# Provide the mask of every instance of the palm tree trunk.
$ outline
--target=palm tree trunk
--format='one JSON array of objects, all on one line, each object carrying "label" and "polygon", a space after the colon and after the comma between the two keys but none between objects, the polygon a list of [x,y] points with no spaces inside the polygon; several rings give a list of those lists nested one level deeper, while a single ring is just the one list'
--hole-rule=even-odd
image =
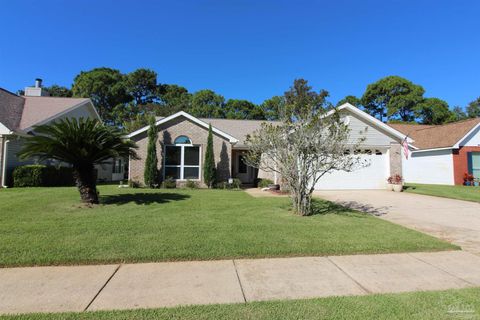
[{"label": "palm tree trunk", "polygon": [[96,186],[95,171],[93,166],[86,167],[74,168],[74,176],[76,183],[78,189],[81,197],[82,202],[92,204],[99,204],[98,194]]}]

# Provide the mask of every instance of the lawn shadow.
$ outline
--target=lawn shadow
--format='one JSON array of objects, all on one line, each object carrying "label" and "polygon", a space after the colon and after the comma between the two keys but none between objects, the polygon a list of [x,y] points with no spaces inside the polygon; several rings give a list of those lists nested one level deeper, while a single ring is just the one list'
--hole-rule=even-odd
[{"label": "lawn shadow", "polygon": [[355,201],[346,201],[337,203],[328,201],[317,201],[312,201],[313,211],[313,215],[318,215],[333,214],[350,216],[355,217],[363,217],[367,215],[381,216],[387,213],[388,207],[379,207],[377,208],[370,205],[362,204]]},{"label": "lawn shadow", "polygon": [[121,194],[101,196],[99,201],[103,204],[108,205],[124,205],[130,203],[134,203],[138,205],[147,205],[156,203],[158,204],[165,203],[173,201],[179,201],[188,199],[191,196],[189,195],[174,193],[131,193],[127,194]]}]

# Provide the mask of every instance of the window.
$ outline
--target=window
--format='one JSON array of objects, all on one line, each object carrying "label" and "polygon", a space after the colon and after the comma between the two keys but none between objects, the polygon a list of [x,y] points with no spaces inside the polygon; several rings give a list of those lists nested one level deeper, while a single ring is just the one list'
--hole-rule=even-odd
[{"label": "window", "polygon": [[184,136],[180,136],[176,138],[174,142],[176,144],[192,144],[190,139],[188,137]]},{"label": "window", "polygon": [[470,153],[471,161],[469,158],[471,165],[469,165],[471,173],[476,179],[480,178],[480,152],[472,152]]},{"label": "window", "polygon": [[123,171],[123,163],[122,159],[115,159],[114,162],[112,172],[113,173],[117,174],[118,173],[122,173]]},{"label": "window", "polygon": [[169,145],[165,147],[165,156],[164,160],[165,172],[165,178],[169,178],[177,180],[196,179],[200,179],[200,147],[198,146],[191,145],[191,140],[185,136],[180,136],[175,139],[175,145]]}]

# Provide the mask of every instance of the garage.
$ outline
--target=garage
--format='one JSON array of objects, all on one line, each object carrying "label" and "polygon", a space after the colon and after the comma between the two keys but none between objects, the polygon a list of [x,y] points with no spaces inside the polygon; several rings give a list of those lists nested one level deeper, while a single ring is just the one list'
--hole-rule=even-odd
[{"label": "garage", "polygon": [[367,166],[359,168],[351,172],[339,171],[332,171],[326,174],[319,180],[315,186],[315,190],[366,189],[385,189],[386,185],[386,180],[389,175],[389,160],[388,149],[367,149],[358,153],[364,163],[368,164]]}]

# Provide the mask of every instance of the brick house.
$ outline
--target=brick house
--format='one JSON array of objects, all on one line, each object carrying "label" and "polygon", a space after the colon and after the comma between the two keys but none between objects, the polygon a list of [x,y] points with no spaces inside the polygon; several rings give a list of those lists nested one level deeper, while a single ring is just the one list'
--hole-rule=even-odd
[{"label": "brick house", "polygon": [[[157,119],[156,124],[158,131],[157,152],[159,171],[162,179],[169,178],[175,179],[178,184],[183,184],[187,180],[192,180],[204,185],[202,172],[208,133],[209,124],[212,124],[215,160],[217,167],[218,181],[225,181],[231,178],[239,178],[243,184],[253,184],[256,178],[268,178],[276,183],[280,183],[279,178],[273,173],[260,171],[245,164],[243,158],[248,148],[246,144],[247,136],[260,128],[263,121],[251,120],[205,119],[195,117],[182,111],[167,117]],[[365,139],[361,150],[354,150],[371,165],[351,172],[337,171],[326,174],[315,187],[319,189],[382,189],[386,187],[386,179],[393,174],[402,174],[402,153],[401,143],[407,137],[403,134],[353,106],[347,103],[337,109],[344,121],[350,128],[350,134],[354,141],[361,137]],[[143,185],[143,179],[148,141],[148,125],[128,135],[140,148],[136,151],[141,159],[137,160],[129,159],[129,179]]]},{"label": "brick house", "polygon": [[404,177],[406,182],[431,184],[462,185],[464,182],[464,177],[465,173],[472,174],[475,178],[480,180],[480,117],[442,125],[391,124],[390,126],[411,137],[414,141],[410,146],[410,155],[409,159],[404,159],[403,163]]}]

